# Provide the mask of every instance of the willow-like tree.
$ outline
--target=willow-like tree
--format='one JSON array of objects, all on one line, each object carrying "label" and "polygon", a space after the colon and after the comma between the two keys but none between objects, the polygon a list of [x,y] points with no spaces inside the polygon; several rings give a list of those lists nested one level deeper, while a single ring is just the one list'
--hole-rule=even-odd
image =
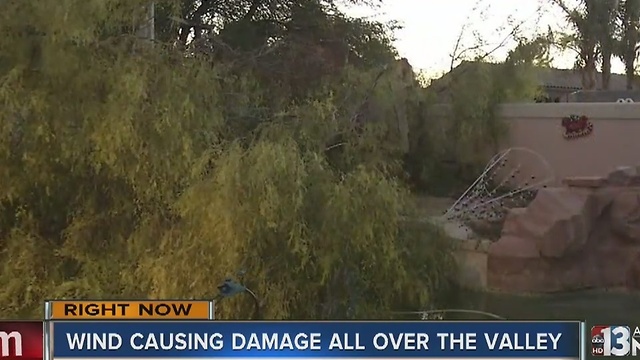
[{"label": "willow-like tree", "polygon": [[[295,106],[287,100],[266,102],[264,95],[274,91],[248,73],[241,76],[225,63],[214,62],[202,55],[188,57],[173,46],[157,43],[152,45],[133,36],[144,14],[144,1],[64,0],[53,2],[6,1],[0,4],[0,279],[0,317],[39,316],[44,298],[213,298],[219,281],[243,268],[248,273],[247,284],[263,298],[266,318],[361,318],[385,316],[391,308],[428,307],[449,284],[453,269],[448,243],[431,226],[411,224],[403,187],[385,168],[366,160],[377,148],[367,143],[367,131],[347,137],[340,155],[349,166],[338,168],[325,157],[326,140],[347,129],[351,113],[334,97],[332,88],[347,89],[346,78],[327,84],[317,97],[299,100]],[[221,306],[222,317],[241,317],[252,305],[240,299]],[[261,117],[257,131],[229,131],[230,124],[240,117]]]}]

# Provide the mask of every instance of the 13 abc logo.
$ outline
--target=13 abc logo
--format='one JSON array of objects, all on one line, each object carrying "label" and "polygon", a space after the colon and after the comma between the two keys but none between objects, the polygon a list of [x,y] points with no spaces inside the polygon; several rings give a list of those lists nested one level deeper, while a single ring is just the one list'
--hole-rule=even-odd
[{"label": "13 abc logo", "polygon": [[591,353],[595,356],[603,356],[607,357],[612,356],[627,356],[631,353],[636,353],[637,340],[632,337],[631,329],[627,326],[594,326],[591,330]]},{"label": "13 abc logo", "polygon": [[595,334],[597,335],[593,335],[591,340],[592,346],[592,355],[603,356],[604,354],[604,348],[605,340],[603,336],[599,334]]}]

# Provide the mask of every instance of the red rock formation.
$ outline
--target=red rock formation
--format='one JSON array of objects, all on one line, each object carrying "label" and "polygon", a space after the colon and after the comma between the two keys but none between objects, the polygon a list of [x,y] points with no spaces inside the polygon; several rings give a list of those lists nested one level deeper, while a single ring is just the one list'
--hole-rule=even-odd
[{"label": "red rock formation", "polygon": [[585,288],[617,288],[640,289],[640,167],[617,170],[605,178],[591,178],[569,179],[565,181],[566,187],[541,189],[534,200],[527,208],[513,209],[508,213],[500,239],[491,245],[488,253],[487,284],[489,289],[501,291],[540,293],[573,290]]}]

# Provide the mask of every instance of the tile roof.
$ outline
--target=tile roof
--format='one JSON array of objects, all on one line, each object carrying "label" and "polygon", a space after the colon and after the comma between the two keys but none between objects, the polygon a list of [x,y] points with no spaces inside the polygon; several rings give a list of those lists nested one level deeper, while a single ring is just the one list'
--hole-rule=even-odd
[{"label": "tile roof", "polygon": [[[582,90],[581,75],[579,71],[571,69],[541,68],[536,69],[538,78],[541,86],[548,88],[575,90],[575,91]],[[433,81],[432,84],[436,89],[446,87],[451,78],[452,74],[459,74],[472,68],[479,68],[485,66],[497,66],[498,64],[493,63],[465,61],[451,71],[440,78]],[[623,74],[611,74],[609,90],[626,90],[626,76]],[[596,73],[596,89],[601,89],[601,73]]]},{"label": "tile roof", "polygon": [[[540,68],[536,69],[538,78],[542,86],[549,88],[558,88],[565,89],[582,90],[581,75],[579,71],[571,69]],[[609,90],[626,90],[626,76],[623,74],[611,74]],[[601,73],[599,71],[596,75],[596,89],[602,89]]]}]

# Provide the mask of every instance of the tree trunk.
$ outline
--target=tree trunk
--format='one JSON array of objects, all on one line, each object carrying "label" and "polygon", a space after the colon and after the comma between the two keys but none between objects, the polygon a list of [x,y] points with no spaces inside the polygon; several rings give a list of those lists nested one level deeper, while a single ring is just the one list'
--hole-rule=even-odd
[{"label": "tree trunk", "polygon": [[137,36],[143,38],[150,40],[155,40],[155,3],[153,2],[145,7],[146,13],[145,19],[139,28],[137,32]]},{"label": "tree trunk", "polygon": [[602,90],[609,90],[611,75],[611,60],[612,56],[611,52],[607,50],[607,51],[603,50],[602,67],[601,82],[602,80]]},{"label": "tree trunk", "polygon": [[583,90],[594,90],[596,86],[596,82],[595,78],[596,74],[596,66],[594,57],[589,57],[585,63],[584,67],[582,69],[582,84]]},{"label": "tree trunk", "polygon": [[582,77],[582,84],[583,90],[594,90],[596,86],[596,81],[595,79],[597,71],[596,66],[597,57],[596,48],[596,40],[593,38],[586,38],[581,41],[580,48],[580,57],[583,63],[581,71]]},{"label": "tree trunk", "polygon": [[627,61],[625,65],[626,81],[626,89],[629,90],[633,90],[634,86],[635,70],[635,61]]}]

